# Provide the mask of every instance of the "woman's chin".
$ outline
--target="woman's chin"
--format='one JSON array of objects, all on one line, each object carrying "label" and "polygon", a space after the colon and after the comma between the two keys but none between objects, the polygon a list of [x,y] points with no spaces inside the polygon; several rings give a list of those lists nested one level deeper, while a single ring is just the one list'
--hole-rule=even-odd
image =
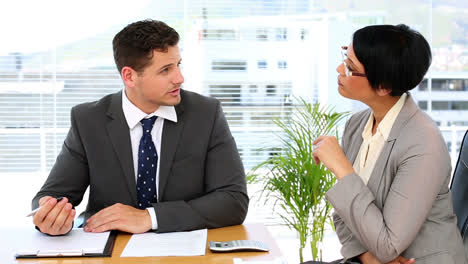
[{"label": "woman's chin", "polygon": [[347,96],[345,91],[342,85],[339,85],[338,87],[338,91],[340,95],[346,98],[348,98],[348,96]]}]

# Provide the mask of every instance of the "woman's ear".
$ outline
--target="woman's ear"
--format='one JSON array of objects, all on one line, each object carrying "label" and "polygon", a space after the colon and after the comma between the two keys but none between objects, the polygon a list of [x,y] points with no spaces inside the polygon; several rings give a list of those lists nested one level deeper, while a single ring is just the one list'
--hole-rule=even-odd
[{"label": "woman's ear", "polygon": [[391,93],[393,91],[390,89],[384,88],[381,86],[379,86],[379,87],[376,92],[377,92],[377,95],[381,96],[385,96]]}]

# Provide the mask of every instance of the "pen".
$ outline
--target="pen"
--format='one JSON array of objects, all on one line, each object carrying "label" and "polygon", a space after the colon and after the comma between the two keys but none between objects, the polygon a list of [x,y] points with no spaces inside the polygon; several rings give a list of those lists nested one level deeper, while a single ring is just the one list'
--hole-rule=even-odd
[{"label": "pen", "polygon": [[[29,217],[34,215],[41,207],[40,205],[39,207],[31,211],[26,217]],[[56,198],[57,200],[57,202],[61,201],[64,197],[60,197]]]}]

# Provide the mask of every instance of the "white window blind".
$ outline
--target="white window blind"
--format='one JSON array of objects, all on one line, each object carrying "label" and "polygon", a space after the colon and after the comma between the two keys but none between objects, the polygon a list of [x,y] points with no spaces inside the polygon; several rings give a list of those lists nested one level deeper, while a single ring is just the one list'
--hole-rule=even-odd
[{"label": "white window blind", "polygon": [[[117,72],[112,64],[111,50],[100,55],[94,54],[103,47],[110,48],[108,39],[101,38],[90,39],[83,45],[75,44],[54,49],[50,51],[30,53],[18,53],[3,55],[1,60],[10,62],[2,65],[2,70],[0,74],[0,143],[1,147],[0,172],[47,172],[53,164],[70,125],[70,108],[77,104],[98,99],[105,95],[121,88],[121,82]],[[91,65],[93,56],[109,56],[107,65]],[[91,46],[96,48],[90,52]]]},{"label": "white window blind", "polygon": [[[272,118],[289,118],[295,76],[284,71],[286,65],[293,65],[287,61],[299,60],[293,57],[287,58],[278,54],[278,49],[290,48],[297,43],[302,42],[300,29],[289,28],[281,22],[271,23],[279,16],[308,13],[309,2],[304,1],[176,1],[172,4],[149,0],[133,14],[134,18],[124,20],[112,16],[107,28],[79,38],[65,39],[55,27],[47,27],[48,36],[55,36],[49,41],[40,40],[42,49],[30,51],[28,46],[16,49],[14,43],[0,53],[0,172],[47,173],[54,163],[70,125],[69,115],[71,107],[80,103],[97,100],[103,96],[121,89],[122,84],[113,62],[111,43],[113,36],[129,22],[147,18],[159,19],[176,28],[181,35],[180,45],[184,59],[183,66],[187,81],[184,88],[217,98],[221,101],[247,170],[279,149],[271,134],[275,129]],[[263,65],[282,65],[258,71],[257,63],[260,59]],[[62,20],[63,27],[77,28],[72,20]],[[195,54],[203,54],[201,62],[192,60]],[[158,13],[147,17],[148,11],[157,9]],[[201,73],[201,77],[194,81],[189,77]],[[73,13],[71,5],[69,10],[65,7],[63,13]],[[51,17],[57,15],[44,9],[45,13]],[[33,23],[33,17],[25,23]]]}]

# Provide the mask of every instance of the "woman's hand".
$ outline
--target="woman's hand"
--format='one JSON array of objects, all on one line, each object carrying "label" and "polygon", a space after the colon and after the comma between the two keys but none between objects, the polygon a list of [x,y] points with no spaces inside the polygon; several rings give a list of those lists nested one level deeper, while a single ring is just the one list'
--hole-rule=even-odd
[{"label": "woman's hand", "polygon": [[[373,254],[369,252],[365,252],[359,256],[359,258],[363,264],[382,264]],[[411,264],[415,263],[415,259],[414,258],[408,259],[404,257],[400,256],[397,257],[397,258],[385,264]]]},{"label": "woman's hand", "polygon": [[400,256],[398,257],[392,261],[386,264],[411,264],[415,263],[415,259],[414,258],[408,259],[404,257]]},{"label": "woman's hand", "polygon": [[373,254],[368,251],[364,253],[359,256],[360,261],[364,264],[382,264]]},{"label": "woman's hand", "polygon": [[352,165],[346,157],[340,146],[336,137],[330,136],[321,136],[313,142],[314,148],[313,155],[314,159],[317,164],[323,163],[323,165],[329,169],[333,173],[334,173],[338,180],[342,179],[345,176],[350,174],[354,172],[354,169]]}]

